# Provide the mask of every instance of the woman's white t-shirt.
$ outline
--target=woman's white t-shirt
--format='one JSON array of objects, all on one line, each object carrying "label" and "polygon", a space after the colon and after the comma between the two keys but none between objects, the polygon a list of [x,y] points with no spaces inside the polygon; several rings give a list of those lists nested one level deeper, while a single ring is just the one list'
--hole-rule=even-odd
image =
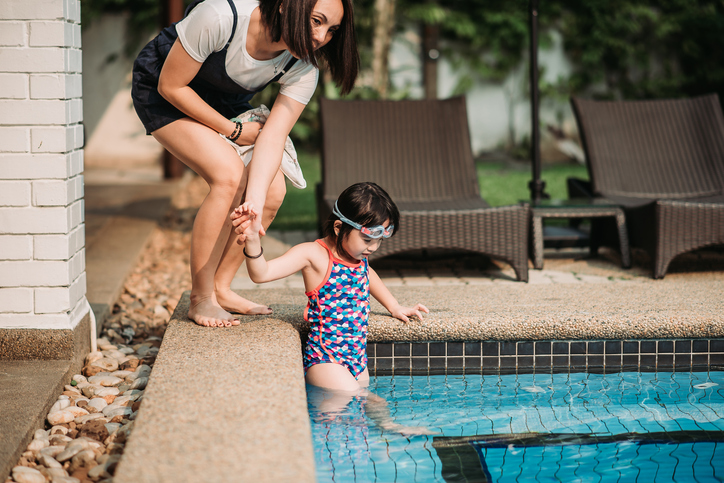
[{"label": "woman's white t-shirt", "polygon": [[[205,0],[192,9],[188,16],[176,25],[179,40],[186,51],[194,60],[202,63],[213,52],[221,51],[229,40],[233,26],[233,15],[228,0]],[[227,51],[226,60],[227,75],[246,90],[256,91],[277,75],[292,58],[291,52],[285,51],[277,57],[267,60],[256,60],[246,51],[246,40],[251,14],[260,3],[256,0],[233,0],[237,10],[238,23],[236,32]],[[280,93],[304,104],[308,103],[316,88],[318,77],[318,69],[306,62],[300,60],[278,80],[281,86]]]}]

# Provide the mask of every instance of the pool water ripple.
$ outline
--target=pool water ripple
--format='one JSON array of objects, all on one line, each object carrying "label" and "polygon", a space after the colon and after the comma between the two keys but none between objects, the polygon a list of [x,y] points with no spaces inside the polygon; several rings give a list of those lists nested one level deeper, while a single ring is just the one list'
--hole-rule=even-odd
[{"label": "pool water ripple", "polygon": [[[668,481],[697,482],[724,481],[724,372],[695,373],[658,373],[514,375],[406,376],[373,377],[369,390],[387,402],[385,411],[362,396],[335,407],[316,405],[310,396],[310,412],[315,447],[318,481],[350,482],[557,481],[653,482]],[[436,435],[419,435],[380,429],[387,420],[407,428],[429,428]]]}]

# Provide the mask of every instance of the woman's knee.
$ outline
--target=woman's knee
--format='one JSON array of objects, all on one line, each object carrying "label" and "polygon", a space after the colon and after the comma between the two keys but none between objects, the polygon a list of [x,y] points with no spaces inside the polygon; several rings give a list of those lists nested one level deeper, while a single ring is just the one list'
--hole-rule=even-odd
[{"label": "woman's knee", "polygon": [[276,213],[282,204],[286,194],[286,184],[284,176],[280,170],[273,180],[268,191],[265,205],[270,207]]}]

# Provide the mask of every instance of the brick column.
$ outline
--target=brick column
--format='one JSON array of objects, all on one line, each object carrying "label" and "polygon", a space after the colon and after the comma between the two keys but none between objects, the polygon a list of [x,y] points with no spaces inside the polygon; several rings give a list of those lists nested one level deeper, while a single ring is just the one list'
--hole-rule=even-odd
[{"label": "brick column", "polygon": [[84,251],[83,156],[80,0],[5,0],[0,3],[0,359],[69,359],[86,350],[89,343],[89,309],[85,298],[86,284]]}]

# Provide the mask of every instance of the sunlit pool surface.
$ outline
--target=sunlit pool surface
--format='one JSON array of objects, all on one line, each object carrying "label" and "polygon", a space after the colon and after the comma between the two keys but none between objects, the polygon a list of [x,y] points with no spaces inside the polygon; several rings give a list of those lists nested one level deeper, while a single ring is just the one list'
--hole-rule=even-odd
[{"label": "sunlit pool surface", "polygon": [[[658,373],[517,375],[397,376],[372,378],[370,390],[388,404],[357,398],[348,403],[326,400],[319,411],[319,393],[309,393],[318,482],[505,482],[514,481],[557,482],[724,482],[724,372],[694,373]],[[438,435],[406,435],[379,428],[389,424],[428,428]]]}]

